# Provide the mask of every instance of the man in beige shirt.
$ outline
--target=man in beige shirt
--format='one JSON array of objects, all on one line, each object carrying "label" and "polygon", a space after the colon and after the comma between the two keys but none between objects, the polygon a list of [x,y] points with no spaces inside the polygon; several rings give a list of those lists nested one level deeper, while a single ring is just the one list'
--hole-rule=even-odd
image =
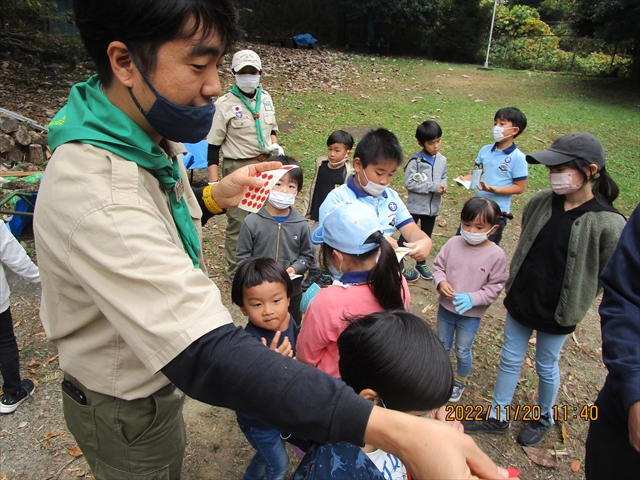
[{"label": "man in beige shirt", "polygon": [[[200,246],[194,225],[201,213],[186,179],[178,142],[204,138],[211,122],[212,98],[221,92],[217,70],[228,44],[239,36],[231,1],[171,0],[75,0],[76,25],[100,74],[72,87],[67,104],[50,124],[49,139],[53,154],[45,173],[33,221],[43,287],[41,317],[48,336],[58,349],[61,368],[65,371],[63,407],[67,423],[97,479],[179,479],[186,442],[182,416],[183,392],[204,402],[238,410],[263,420],[284,431],[321,442],[340,441],[371,444],[399,456],[417,478],[469,478],[471,469],[484,477],[507,478],[470,438],[441,422],[422,419],[373,406],[335,379],[272,351],[235,326],[221,302],[219,290],[199,268]],[[246,185],[255,185],[255,173],[280,166],[277,162],[246,166],[210,188],[204,203],[213,214],[238,204]]]},{"label": "man in beige shirt", "polygon": [[[260,162],[272,155],[285,154],[277,143],[277,126],[274,103],[269,94],[259,85],[262,71],[262,64],[259,56],[253,50],[240,50],[233,57],[231,68],[235,78],[235,83],[231,90],[216,101],[216,112],[211,130],[206,138],[209,145],[208,158],[210,183],[216,179],[212,169],[221,154],[223,158],[222,171],[225,176],[246,165]],[[227,272],[229,280],[234,277],[236,269],[236,250],[238,238],[242,224],[249,212],[236,208],[232,208],[227,211],[228,222],[225,234],[225,254],[228,265]]]}]

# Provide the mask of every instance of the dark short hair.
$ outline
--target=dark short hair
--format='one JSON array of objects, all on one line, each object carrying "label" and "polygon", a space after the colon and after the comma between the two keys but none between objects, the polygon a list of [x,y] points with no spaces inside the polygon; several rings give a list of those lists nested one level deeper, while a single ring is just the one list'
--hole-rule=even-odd
[{"label": "dark short hair", "polygon": [[519,127],[519,132],[513,137],[515,138],[524,131],[527,125],[527,121],[524,113],[515,107],[506,107],[498,110],[494,117],[494,121],[501,119],[512,122],[513,126]]},{"label": "dark short hair", "polygon": [[326,143],[328,148],[335,143],[342,144],[345,146],[347,150],[351,150],[353,146],[354,142],[353,138],[351,134],[343,130],[336,130],[329,136]]},{"label": "dark short hair", "polygon": [[383,161],[390,161],[400,165],[404,159],[402,150],[398,138],[391,132],[383,128],[370,131],[359,141],[354,154],[354,158],[359,158],[364,169],[371,164],[376,165]]},{"label": "dark short hair", "polygon": [[[235,7],[231,0],[203,1],[199,0],[73,0],[76,23],[83,42],[90,56],[96,65],[102,85],[109,86],[114,78],[107,52],[108,45],[113,41],[122,41],[136,54],[144,71],[149,74],[155,70],[158,51],[161,45],[172,40],[191,37],[201,28],[205,39],[215,32],[222,38],[223,46],[227,48],[239,38],[240,34]],[[190,19],[194,19],[194,26],[188,30],[184,28]]]},{"label": "dark short hair", "polygon": [[445,404],[452,393],[454,378],[450,360],[440,340],[428,324],[417,316],[403,310],[388,310],[383,312],[347,319],[349,324],[338,338],[339,368],[341,379],[357,393],[367,388],[374,390],[382,399],[386,407],[403,412],[432,410]]},{"label": "dark short hair", "polygon": [[275,283],[280,283],[284,285],[286,289],[288,298],[290,298],[293,292],[293,285],[289,275],[281,264],[272,258],[258,257],[252,257],[243,261],[239,266],[232,283],[231,295],[233,303],[241,307],[244,307],[243,294],[245,289],[251,288],[260,285],[264,282]]},{"label": "dark short hair", "polygon": [[473,197],[465,202],[461,212],[461,220],[465,222],[472,222],[478,217],[491,225],[495,225],[500,223],[501,211],[500,207],[494,200],[484,197]]},{"label": "dark short hair", "polygon": [[292,157],[284,155],[280,155],[271,157],[266,161],[277,161],[281,162],[283,166],[288,165],[294,165],[300,168],[292,169],[285,175],[289,175],[292,180],[296,182],[298,186],[298,190],[301,190],[303,186],[303,173],[300,164],[297,160]]},{"label": "dark short hair", "polygon": [[442,137],[442,130],[440,126],[436,121],[429,120],[422,123],[417,127],[415,137],[421,145],[428,141],[432,141],[438,138]]}]

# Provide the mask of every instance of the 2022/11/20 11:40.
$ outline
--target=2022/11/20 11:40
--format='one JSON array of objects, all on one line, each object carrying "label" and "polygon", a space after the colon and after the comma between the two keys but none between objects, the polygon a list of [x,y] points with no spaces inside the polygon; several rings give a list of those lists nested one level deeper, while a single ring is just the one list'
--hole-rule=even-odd
[{"label": "2022/11/20 11:40", "polygon": [[554,421],[566,421],[570,419],[578,419],[578,418],[586,420],[595,421],[598,419],[598,407],[594,405],[571,406],[565,405],[556,405],[552,406]]}]

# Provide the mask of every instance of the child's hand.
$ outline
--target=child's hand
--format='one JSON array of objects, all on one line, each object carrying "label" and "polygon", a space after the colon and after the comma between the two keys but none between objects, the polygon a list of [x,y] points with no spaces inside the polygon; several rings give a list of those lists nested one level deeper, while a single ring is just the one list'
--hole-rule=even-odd
[{"label": "child's hand", "polygon": [[[281,332],[277,331],[274,336],[273,340],[269,346],[270,350],[272,350],[285,356],[293,357],[293,349],[288,337],[285,337],[281,345],[278,347],[278,343],[281,336]],[[267,346],[266,338],[262,337],[261,341],[263,345]]]},{"label": "child's hand", "polygon": [[488,185],[483,181],[481,180],[478,185],[477,188],[480,190],[487,191],[485,192],[497,193],[496,190],[497,187]]},{"label": "child's hand", "polygon": [[448,298],[453,298],[455,292],[451,284],[445,281],[438,283],[437,289],[439,290],[440,294]]},{"label": "child's hand", "polygon": [[442,184],[441,184],[437,193],[439,195],[443,195],[446,191],[447,190],[446,185]]},{"label": "child's hand", "polygon": [[286,272],[291,275],[292,274],[296,274],[295,268],[291,266],[286,269]]},{"label": "child's hand", "polygon": [[306,219],[310,219],[310,214],[306,215],[305,216]]}]

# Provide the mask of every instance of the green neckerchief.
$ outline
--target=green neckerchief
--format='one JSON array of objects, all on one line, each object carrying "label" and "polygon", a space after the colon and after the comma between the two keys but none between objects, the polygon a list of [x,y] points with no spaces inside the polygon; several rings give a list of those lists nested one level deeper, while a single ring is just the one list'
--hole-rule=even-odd
[{"label": "green neckerchief", "polygon": [[172,214],[180,238],[184,247],[195,267],[199,267],[198,259],[200,248],[199,239],[184,196],[178,202],[174,188],[181,179],[178,160],[175,156],[172,163],[159,146],[129,117],[122,111],[111,103],[101,90],[98,75],[94,75],[86,81],[72,86],[67,104],[63,107],[49,124],[48,141],[52,151],[59,146],[66,143],[76,141],[100,147],[153,172],[169,195]]},{"label": "green neckerchief", "polygon": [[256,101],[256,108],[253,108],[248,100],[235,83],[231,89],[231,93],[240,99],[245,106],[249,109],[253,116],[255,123],[258,141],[258,147],[262,152],[265,148],[265,142],[260,119],[260,107],[262,90],[260,86],[257,87],[257,92],[255,97]]}]

